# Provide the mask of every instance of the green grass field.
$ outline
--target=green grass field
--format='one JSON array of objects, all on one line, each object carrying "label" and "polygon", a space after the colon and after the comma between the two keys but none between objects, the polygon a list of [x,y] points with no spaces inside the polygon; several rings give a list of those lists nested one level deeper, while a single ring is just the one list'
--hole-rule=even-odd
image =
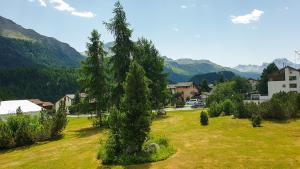
[{"label": "green grass field", "polygon": [[104,140],[107,134],[107,130],[92,129],[89,121],[85,118],[71,118],[67,127],[64,138],[55,141],[45,142],[30,146],[15,149],[4,152],[0,152],[0,168],[8,169],[12,168],[16,169],[20,168],[24,169],[29,168],[40,169],[81,168],[79,169],[94,168],[154,168],[158,169],[163,168],[175,169],[188,168],[251,168],[300,168],[300,121],[293,121],[289,123],[284,123],[264,122],[262,128],[252,128],[249,120],[232,119],[231,117],[211,118],[209,126],[204,127],[200,125],[199,120],[200,111],[180,111],[168,113],[166,118],[155,121],[152,126],[152,135],[157,136],[166,135],[178,151],[168,159],[160,162],[131,166],[101,166],[101,162],[96,159],[96,155],[99,145],[100,139]]}]

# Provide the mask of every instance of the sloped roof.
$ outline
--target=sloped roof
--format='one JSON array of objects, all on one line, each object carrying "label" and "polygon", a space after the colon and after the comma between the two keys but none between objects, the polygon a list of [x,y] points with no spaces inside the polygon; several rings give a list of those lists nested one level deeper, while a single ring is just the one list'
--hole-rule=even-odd
[{"label": "sloped roof", "polygon": [[0,115],[11,114],[15,114],[18,107],[20,107],[22,111],[22,112],[26,113],[33,112],[38,112],[42,110],[42,107],[39,106],[35,104],[28,100],[12,100],[8,101],[1,101],[0,104]]},{"label": "sloped roof", "polygon": [[193,82],[181,82],[176,84],[175,83],[175,87],[186,87],[194,85],[193,84]]},{"label": "sloped roof", "polygon": [[75,97],[75,94],[67,94],[66,96],[72,99],[76,98]]}]

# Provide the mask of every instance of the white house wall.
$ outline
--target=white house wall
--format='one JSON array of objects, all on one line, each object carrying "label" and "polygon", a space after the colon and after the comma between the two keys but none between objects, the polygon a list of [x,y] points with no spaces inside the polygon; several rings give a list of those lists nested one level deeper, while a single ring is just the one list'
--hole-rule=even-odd
[{"label": "white house wall", "polygon": [[[278,93],[282,91],[283,92],[296,92],[300,93],[300,72],[292,69],[286,68],[285,71],[285,80],[283,81],[269,81],[268,84],[268,91],[269,97],[270,99],[273,95],[274,94]],[[289,80],[290,75],[291,76],[296,76],[296,80]],[[290,88],[290,84],[296,84],[297,86],[297,88]]]}]

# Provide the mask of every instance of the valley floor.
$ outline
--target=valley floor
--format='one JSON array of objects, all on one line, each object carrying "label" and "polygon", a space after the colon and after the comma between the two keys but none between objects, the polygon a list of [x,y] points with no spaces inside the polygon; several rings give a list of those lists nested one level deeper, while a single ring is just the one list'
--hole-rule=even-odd
[{"label": "valley floor", "polygon": [[[174,169],[178,168],[274,168],[300,168],[300,120],[287,123],[264,122],[262,128],[252,128],[249,120],[232,119],[231,117],[211,118],[209,126],[204,127],[199,124],[200,109],[199,110],[183,111],[169,112],[166,118],[155,121],[152,126],[152,135],[156,136],[160,136],[164,135],[170,138],[171,144],[176,147],[178,152],[168,159],[160,162],[130,166],[126,166],[126,168],[153,168],[157,169],[164,168]],[[91,129],[91,124],[86,117],[74,118],[69,118],[69,123],[65,131],[65,135],[62,139],[49,142],[44,142],[31,146],[18,148],[0,153],[0,167],[5,169],[14,168],[56,169],[61,168],[123,168],[123,166],[101,166],[101,162],[96,159],[96,153],[100,142],[104,142],[107,134],[107,130]]]}]

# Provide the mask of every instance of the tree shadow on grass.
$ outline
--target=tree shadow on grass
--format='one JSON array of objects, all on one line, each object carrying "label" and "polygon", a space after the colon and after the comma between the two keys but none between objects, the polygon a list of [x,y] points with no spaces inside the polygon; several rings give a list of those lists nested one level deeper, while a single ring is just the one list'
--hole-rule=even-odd
[{"label": "tree shadow on grass", "polygon": [[86,128],[84,128],[77,130],[74,131],[76,136],[76,137],[80,138],[89,137],[97,134],[103,131],[104,129],[105,128],[90,127]]},{"label": "tree shadow on grass", "polygon": [[158,121],[170,118],[172,116],[165,115],[163,116],[157,116],[154,120],[154,121]]},{"label": "tree shadow on grass", "polygon": [[147,169],[151,168],[151,163],[140,163],[142,164],[128,165],[102,165],[101,163],[101,166],[98,166],[97,169],[111,169],[117,166],[121,166],[125,169],[139,169],[139,168],[143,169]]},{"label": "tree shadow on grass", "polygon": [[287,124],[291,122],[292,121],[294,120],[290,119],[292,120],[283,120],[269,119],[264,119],[264,121],[275,123],[282,124]]}]

